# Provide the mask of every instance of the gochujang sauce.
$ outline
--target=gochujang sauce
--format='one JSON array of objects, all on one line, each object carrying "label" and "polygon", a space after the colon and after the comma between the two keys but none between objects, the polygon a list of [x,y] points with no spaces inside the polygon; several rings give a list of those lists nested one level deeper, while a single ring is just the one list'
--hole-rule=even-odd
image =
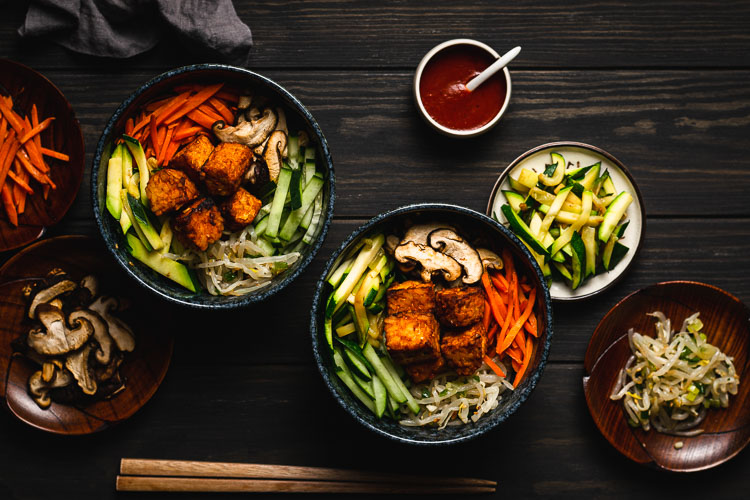
[{"label": "gochujang sauce", "polygon": [[482,48],[470,45],[456,45],[443,50],[431,58],[423,70],[419,86],[422,102],[428,114],[441,125],[454,130],[471,130],[479,128],[488,123],[497,115],[504,103],[506,96],[506,85],[503,71],[498,72],[472,92],[466,90],[466,84],[495,61],[496,59]]}]

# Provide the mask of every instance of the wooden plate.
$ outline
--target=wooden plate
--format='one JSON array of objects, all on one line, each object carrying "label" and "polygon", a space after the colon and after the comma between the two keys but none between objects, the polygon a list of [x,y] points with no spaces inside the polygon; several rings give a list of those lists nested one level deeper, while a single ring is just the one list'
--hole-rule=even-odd
[{"label": "wooden plate", "polygon": [[[688,472],[710,468],[726,461],[734,456],[750,442],[750,357],[750,310],[734,296],[720,289],[707,284],[685,281],[676,281],[655,284],[629,295],[609,311],[596,328],[588,346],[584,363],[586,374],[583,379],[584,392],[590,412],[597,426],[604,436],[617,450],[636,462],[674,471]],[[734,358],[734,364],[740,378],[738,395],[730,397],[729,407],[725,409],[711,410],[701,426],[706,432],[694,437],[680,437],[663,434],[652,430],[648,432],[630,427],[627,422],[621,401],[612,401],[609,397],[614,387],[620,370],[631,354],[626,333],[631,327],[640,333],[654,335],[654,318],[645,315],[657,310],[663,312],[678,329],[685,318],[695,312],[699,312],[709,342]],[[680,450],[673,446],[679,441],[685,443]]]},{"label": "wooden plate", "polygon": [[[0,59],[0,84],[11,93],[16,109],[30,115],[32,104],[36,103],[40,120],[53,116],[56,117],[50,127],[41,134],[42,145],[68,155],[71,161],[64,162],[45,156],[45,160],[50,166],[50,177],[58,188],[51,190],[45,201],[37,184],[32,186],[37,192],[27,198],[25,212],[19,216],[19,224],[16,228],[9,223],[4,209],[0,208],[0,251],[21,247],[41,237],[46,229],[60,221],[73,203],[81,183],[84,167],[84,142],[79,123],[71,106],[59,89],[49,80],[37,72],[21,64],[5,59]],[[6,90],[0,90],[4,95]]]},{"label": "wooden plate", "polygon": [[[99,240],[81,236],[63,236],[41,241],[29,246],[11,259],[0,270],[0,386],[0,396],[4,398],[10,411],[21,420],[39,429],[60,434],[87,434],[103,430],[131,416],[151,398],[165,376],[172,355],[173,337],[163,320],[164,314],[156,310],[159,305],[131,284],[108,256]],[[128,298],[133,305],[122,316],[136,333],[136,349],[127,355],[119,370],[126,380],[126,389],[110,399],[77,406],[52,403],[48,409],[40,409],[27,393],[27,379],[37,369],[34,364],[22,357],[12,355],[11,341],[28,332],[31,322],[26,316],[27,304],[22,295],[23,286],[45,275],[53,268],[61,268],[77,280],[88,274],[97,275],[103,294]]]},{"label": "wooden plate", "polygon": [[491,193],[486,211],[487,215],[503,223],[508,224],[499,207],[507,202],[501,191],[510,190],[509,177],[517,178],[522,168],[528,168],[539,173],[544,172],[545,164],[550,162],[550,152],[560,152],[568,162],[579,162],[582,167],[601,161],[601,172],[609,171],[614,184],[618,191],[625,190],[632,195],[633,201],[626,211],[626,217],[630,222],[621,242],[631,249],[613,269],[588,278],[574,291],[567,283],[560,281],[551,281],[550,294],[553,301],[574,301],[589,298],[609,288],[622,278],[630,267],[640,250],[645,231],[646,221],[645,207],[642,196],[633,177],[623,163],[607,152],[597,147],[578,142],[563,141],[541,145],[530,150],[518,157],[501,173]]}]

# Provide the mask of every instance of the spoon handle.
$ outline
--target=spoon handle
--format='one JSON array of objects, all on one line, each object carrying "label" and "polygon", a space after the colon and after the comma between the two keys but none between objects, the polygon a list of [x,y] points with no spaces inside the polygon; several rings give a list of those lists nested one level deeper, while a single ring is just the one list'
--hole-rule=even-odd
[{"label": "spoon handle", "polygon": [[487,68],[469,82],[466,87],[469,91],[473,91],[497,72],[501,70],[517,56],[521,52],[521,47],[517,46],[509,51],[493,63]]}]

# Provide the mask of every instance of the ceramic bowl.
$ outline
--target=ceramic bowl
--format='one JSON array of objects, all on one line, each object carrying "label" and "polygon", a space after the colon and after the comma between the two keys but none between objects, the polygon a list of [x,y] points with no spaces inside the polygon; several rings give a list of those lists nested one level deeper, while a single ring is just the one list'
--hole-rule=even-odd
[{"label": "ceramic bowl", "polygon": [[608,170],[618,192],[624,190],[628,191],[634,199],[626,211],[626,217],[630,222],[620,241],[630,249],[612,270],[588,277],[575,291],[566,282],[553,280],[549,289],[553,301],[574,301],[589,298],[608,289],[620,280],[630,268],[638,255],[645,235],[646,221],[645,205],[640,191],[633,177],[624,164],[607,152],[597,147],[578,142],[564,141],[541,145],[526,152],[514,160],[499,176],[489,197],[486,214],[506,225],[507,221],[499,208],[507,202],[502,190],[510,190],[509,177],[517,178],[521,169],[528,168],[539,173],[544,171],[545,164],[550,162],[550,152],[560,152],[567,162],[580,163],[581,168],[601,160],[601,172]]},{"label": "ceramic bowl", "polygon": [[[216,64],[203,64],[183,67],[163,73],[144,84],[122,103],[109,120],[98,143],[93,160],[91,183],[93,207],[97,225],[108,249],[123,270],[146,289],[169,301],[194,308],[223,309],[240,307],[261,301],[275,294],[297,278],[312,260],[325,239],[332,216],[335,196],[333,163],[327,142],[318,124],[305,106],[287,90],[269,78],[242,68]],[[317,156],[325,171],[324,203],[321,227],[314,241],[302,251],[302,257],[285,271],[273,278],[270,285],[242,296],[214,296],[205,291],[194,293],[164,277],[132,258],[127,249],[118,223],[107,211],[105,204],[106,180],[106,164],[115,139],[123,133],[126,120],[143,104],[169,91],[177,85],[223,82],[241,88],[248,88],[260,95],[267,95],[284,107],[290,125],[306,130],[312,142],[317,145]]]},{"label": "ceramic bowl", "polygon": [[[702,470],[721,464],[741,451],[750,441],[750,385],[747,380],[750,363],[750,309],[734,296],[723,290],[707,284],[687,281],[675,281],[654,284],[625,297],[608,312],[596,327],[588,346],[584,362],[583,388],[590,413],[597,427],[606,439],[622,454],[635,462],[661,469],[683,472]],[[622,402],[609,399],[621,371],[631,354],[627,332],[631,328],[644,335],[654,336],[654,319],[646,314],[661,310],[672,322],[673,328],[679,329],[686,317],[699,311],[706,340],[732,358],[740,382],[737,395],[730,395],[728,408],[710,409],[705,419],[699,426],[705,432],[691,437],[674,436],[629,426]]]},{"label": "ceramic bowl", "polygon": [[70,104],[62,93],[50,80],[27,66],[5,59],[0,59],[0,95],[11,94],[16,112],[30,118],[32,106],[36,105],[40,121],[50,117],[56,118],[40,135],[41,146],[69,156],[68,162],[44,155],[44,160],[50,169],[49,175],[56,187],[44,197],[41,187],[32,180],[30,184],[36,191],[26,197],[24,212],[18,216],[18,227],[9,224],[4,208],[0,208],[0,251],[21,247],[41,237],[47,228],[60,221],[73,203],[80,187],[84,168],[84,143],[80,125]]},{"label": "ceramic bowl", "polygon": [[413,84],[413,91],[416,104],[423,119],[434,129],[440,133],[451,137],[460,138],[474,137],[483,134],[493,128],[499,121],[505,113],[510,102],[512,89],[510,73],[507,66],[501,72],[505,80],[506,89],[505,100],[497,114],[486,124],[475,129],[465,130],[458,130],[447,127],[435,120],[427,111],[423,103],[420,91],[420,83],[424,69],[432,58],[445,49],[465,45],[481,48],[497,60],[502,56],[491,47],[474,39],[454,39],[443,42],[431,49],[422,59],[418,65],[415,74]]},{"label": "ceramic bowl", "polygon": [[[402,207],[375,217],[350,234],[329,259],[316,288],[312,306],[310,326],[313,350],[318,368],[326,385],[337,402],[347,413],[366,428],[380,435],[399,442],[417,445],[445,445],[469,440],[490,431],[513,414],[528,397],[538,382],[545,366],[552,335],[552,310],[547,288],[540,269],[528,251],[510,231],[489,217],[469,209],[453,205],[441,204],[417,204]],[[344,385],[334,371],[331,351],[326,340],[323,326],[326,303],[332,287],[325,280],[361,238],[373,232],[399,231],[408,224],[435,221],[452,225],[467,238],[481,237],[484,245],[497,250],[507,248],[511,250],[518,270],[531,278],[531,284],[543,291],[538,298],[537,318],[540,333],[527,374],[515,390],[504,393],[498,407],[474,423],[441,429],[424,427],[405,427],[388,418],[377,419]]]}]

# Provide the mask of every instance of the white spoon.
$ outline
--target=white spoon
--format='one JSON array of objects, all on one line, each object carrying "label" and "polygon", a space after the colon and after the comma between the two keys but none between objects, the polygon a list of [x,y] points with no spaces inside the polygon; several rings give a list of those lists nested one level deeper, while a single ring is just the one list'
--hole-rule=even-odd
[{"label": "white spoon", "polygon": [[478,75],[471,80],[466,86],[469,91],[473,91],[497,72],[501,70],[515,58],[521,52],[521,47],[517,46],[506,53]]}]

